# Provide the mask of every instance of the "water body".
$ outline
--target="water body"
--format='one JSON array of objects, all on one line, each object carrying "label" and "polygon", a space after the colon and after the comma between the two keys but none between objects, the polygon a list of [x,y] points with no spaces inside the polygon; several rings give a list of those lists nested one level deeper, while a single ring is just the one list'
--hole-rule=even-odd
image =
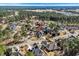
[{"label": "water body", "polygon": [[0,6],[0,9],[54,9],[59,10],[64,9],[62,10],[71,9],[79,9],[79,6]]}]

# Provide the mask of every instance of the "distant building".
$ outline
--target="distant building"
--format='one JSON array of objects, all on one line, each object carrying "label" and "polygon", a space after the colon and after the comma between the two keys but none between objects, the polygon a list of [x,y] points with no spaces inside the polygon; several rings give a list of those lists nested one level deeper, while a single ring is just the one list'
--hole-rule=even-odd
[{"label": "distant building", "polygon": [[79,30],[79,26],[75,25],[68,25],[64,27],[69,30],[71,29],[72,30]]}]

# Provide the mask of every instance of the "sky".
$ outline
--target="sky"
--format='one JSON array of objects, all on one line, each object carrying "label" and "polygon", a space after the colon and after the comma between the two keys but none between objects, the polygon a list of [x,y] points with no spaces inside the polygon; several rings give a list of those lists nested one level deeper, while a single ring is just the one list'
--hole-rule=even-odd
[{"label": "sky", "polygon": [[[0,6],[79,6],[79,0],[0,0]],[[29,4],[30,3],[48,3],[46,4]],[[61,4],[56,4],[58,3],[63,3]],[[63,4],[66,3],[67,3],[67,4]],[[26,4],[27,2],[28,4]],[[18,4],[17,5],[17,3],[18,3]],[[24,3],[24,4],[23,5],[23,3]],[[49,3],[51,4],[48,4]],[[69,3],[70,4],[68,4],[68,3]],[[72,4],[73,3],[75,4]]]},{"label": "sky", "polygon": [[79,0],[0,0],[0,3],[79,3]]},{"label": "sky", "polygon": [[0,6],[79,6],[79,3],[0,3]]}]

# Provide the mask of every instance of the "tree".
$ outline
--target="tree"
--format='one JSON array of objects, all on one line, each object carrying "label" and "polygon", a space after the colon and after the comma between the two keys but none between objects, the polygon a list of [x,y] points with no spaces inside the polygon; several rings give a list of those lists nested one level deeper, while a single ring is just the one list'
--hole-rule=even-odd
[{"label": "tree", "polygon": [[57,25],[53,23],[51,21],[49,25],[50,28],[53,28]]},{"label": "tree", "polygon": [[63,49],[65,53],[65,55],[71,56],[75,56],[78,52],[79,54],[79,38],[70,38],[65,40],[64,39],[63,45]]},{"label": "tree", "polygon": [[28,26],[29,25],[26,26],[25,24],[23,27],[22,25],[21,32],[21,36],[27,36],[27,30],[26,30]]},{"label": "tree", "polygon": [[13,38],[15,42],[15,43],[19,41],[21,38],[21,36],[17,35],[20,33],[16,33]]}]

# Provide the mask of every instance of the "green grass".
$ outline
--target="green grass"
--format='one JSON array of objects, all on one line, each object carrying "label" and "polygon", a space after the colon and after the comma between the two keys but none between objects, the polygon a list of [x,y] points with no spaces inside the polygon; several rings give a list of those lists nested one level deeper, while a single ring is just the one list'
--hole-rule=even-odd
[{"label": "green grass", "polygon": [[34,56],[33,52],[28,51],[26,54],[26,56]]},{"label": "green grass", "polygon": [[6,51],[6,47],[4,45],[0,45],[0,56],[5,54],[3,53]]}]

